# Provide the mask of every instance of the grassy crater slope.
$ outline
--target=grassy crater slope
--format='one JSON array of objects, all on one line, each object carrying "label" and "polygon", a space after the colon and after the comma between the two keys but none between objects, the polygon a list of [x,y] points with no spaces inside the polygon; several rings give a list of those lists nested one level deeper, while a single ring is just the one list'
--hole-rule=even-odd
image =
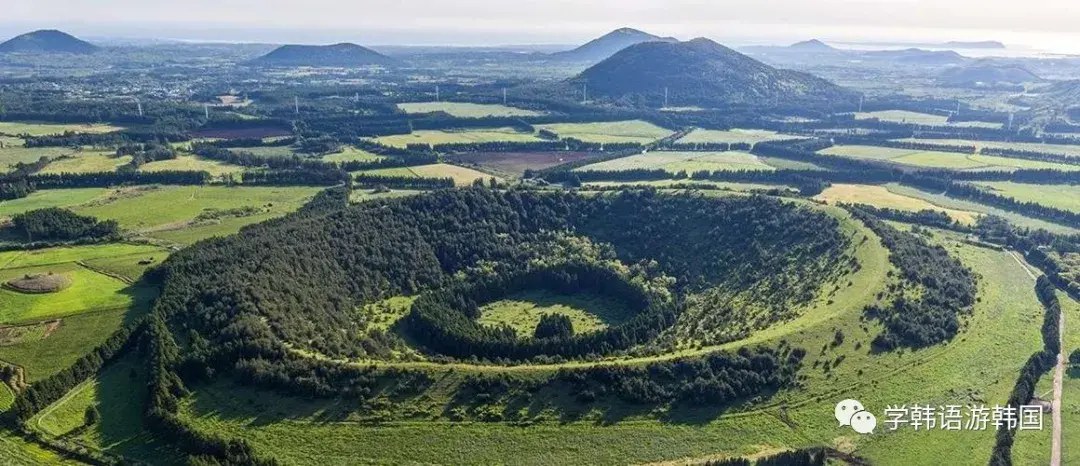
[{"label": "grassy crater slope", "polygon": [[[980,275],[979,299],[960,336],[948,343],[916,351],[872,353],[868,343],[881,329],[863,318],[862,307],[874,301],[891,268],[887,252],[865,227],[847,218],[843,223],[845,231],[871,240],[856,243],[860,268],[830,301],[817,302],[793,320],[720,347],[729,349],[759,343],[776,343],[782,340],[811,350],[801,370],[802,388],[779,392],[772,400],[748,405],[711,418],[626,410],[567,422],[548,411],[525,426],[502,422],[452,422],[444,417],[449,394],[440,381],[416,401],[402,405],[380,396],[356,406],[352,400],[317,402],[288,398],[222,383],[201,387],[182,409],[182,416],[201,430],[245,438],[259,451],[276,456],[286,464],[335,464],[351,464],[357,461],[474,464],[512,463],[519,464],[581,463],[618,464],[710,458],[811,445],[829,445],[870,458],[875,464],[986,464],[994,441],[993,432],[887,432],[881,424],[873,436],[860,436],[846,428],[837,427],[831,411],[837,400],[854,397],[878,414],[889,404],[931,404],[1004,403],[1015,380],[1015,369],[1040,346],[1042,312],[1033,290],[1033,281],[1010,254],[964,244],[958,236],[935,230],[932,238]],[[546,366],[502,368],[454,364],[453,369],[430,365],[433,377],[446,380],[464,376],[461,371],[505,371],[522,377],[554,370]],[[371,413],[373,407],[380,424],[370,426],[358,412]],[[657,357],[619,361],[622,365],[644,363]],[[837,330],[846,336],[842,344],[832,346]],[[829,207],[832,214],[846,218],[843,212]],[[565,366],[616,362],[569,363]],[[506,406],[511,411],[528,407]]]},{"label": "grassy crater slope", "polygon": [[[726,347],[784,340],[810,349],[829,345],[838,329],[849,336],[840,346],[822,351],[814,349],[802,372],[805,389],[783,391],[777,400],[703,422],[679,422],[649,415],[616,417],[616,423],[541,421],[526,427],[496,422],[462,423],[423,420],[438,413],[421,411],[415,420],[385,421],[374,427],[339,416],[356,408],[351,402],[313,402],[277,397],[266,392],[219,384],[202,388],[183,410],[185,418],[201,429],[244,438],[262,452],[273,454],[287,464],[331,464],[350,464],[358,460],[377,463],[532,464],[572,463],[617,464],[674,461],[824,444],[865,456],[876,464],[917,465],[947,464],[986,465],[994,439],[994,432],[886,431],[880,424],[874,436],[860,436],[846,428],[838,428],[831,412],[837,400],[854,397],[878,414],[891,403],[1002,403],[1008,396],[1018,367],[1040,344],[1041,311],[1033,290],[1034,283],[1010,254],[976,248],[943,231],[933,231],[934,239],[981,275],[980,299],[960,336],[951,343],[920,350],[873,354],[867,346],[877,329],[862,320],[862,304],[871,302],[888,269],[887,253],[874,240],[860,245],[858,256],[863,267],[833,304],[810,309],[804,316]],[[842,356],[842,362],[830,371],[821,370],[821,361],[833,362]],[[845,223],[860,235],[871,235],[864,227]]]}]

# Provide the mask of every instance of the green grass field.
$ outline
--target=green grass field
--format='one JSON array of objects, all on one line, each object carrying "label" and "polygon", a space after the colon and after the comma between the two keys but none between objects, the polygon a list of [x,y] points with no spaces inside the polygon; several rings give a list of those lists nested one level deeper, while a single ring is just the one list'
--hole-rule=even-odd
[{"label": "green grass field", "polygon": [[[762,343],[774,344],[782,338],[795,346],[811,349],[801,372],[804,389],[783,391],[767,402],[735,407],[717,417],[694,410],[658,414],[635,411],[598,413],[578,421],[563,421],[554,413],[541,412],[528,427],[494,422],[451,422],[444,420],[439,383],[409,406],[393,407],[377,426],[337,416],[351,404],[290,399],[222,384],[198,388],[197,395],[184,406],[182,415],[203,431],[233,434],[288,464],[334,464],[413,462],[467,464],[619,464],[694,460],[813,445],[829,445],[866,457],[875,464],[925,464],[986,465],[994,440],[994,432],[886,431],[881,422],[874,436],[860,436],[836,425],[831,412],[838,399],[857,398],[877,414],[890,404],[934,404],[1003,403],[1014,385],[1017,368],[1041,346],[1040,329],[1043,311],[1034,294],[1033,281],[1010,254],[964,244],[961,236],[934,229],[932,238],[980,274],[979,299],[961,334],[949,343],[914,351],[873,353],[868,346],[881,326],[863,320],[863,307],[874,300],[891,270],[885,250],[874,239],[859,245],[856,255],[862,265],[827,303],[824,295],[801,311],[796,319],[770,327],[744,340],[716,347],[684,350],[684,355]],[[475,371],[506,371],[523,375],[565,367],[616,363],[611,360],[598,363],[582,362],[503,368],[467,364],[399,363],[401,367],[430,367],[441,381]],[[841,346],[818,352],[839,329],[848,337]],[[863,226],[844,221],[845,232],[873,237]],[[641,363],[675,356],[671,354],[622,360],[626,363]],[[824,361],[836,366],[826,373],[817,366]],[[843,218],[838,209],[826,209]]]},{"label": "green grass field", "polygon": [[39,136],[61,134],[65,132],[90,133],[104,133],[122,130],[124,127],[116,126],[105,124],[63,124],[36,122],[0,122],[0,134],[17,135],[28,134],[32,136]]},{"label": "green grass field", "polygon": [[28,381],[32,383],[57,373],[69,367],[78,359],[102,343],[124,324],[131,322],[148,311],[148,306],[143,305],[125,309],[89,313],[63,318],[58,328],[45,338],[21,342],[11,346],[0,346],[0,360],[21,366],[25,369]]},{"label": "green grass field", "polygon": [[355,161],[364,162],[371,162],[381,160],[386,158],[360,149],[353,146],[344,146],[341,152],[325,155],[321,157],[322,160],[328,162],[351,162]]},{"label": "green grass field", "polygon": [[114,157],[114,153],[110,151],[83,151],[75,154],[73,158],[62,159],[51,162],[40,172],[44,174],[109,172],[117,170],[121,166],[129,164],[133,160],[131,156]]},{"label": "green grass field", "polygon": [[932,193],[904,185],[892,183],[886,185],[887,189],[893,193],[909,197],[921,199],[943,208],[994,215],[1004,218],[1015,225],[1027,227],[1035,229],[1042,228],[1052,232],[1068,234],[1080,232],[1073,228],[1041,220],[1028,217],[987,205],[974,202],[950,197],[940,193]]},{"label": "green grass field", "polygon": [[379,169],[356,172],[370,175],[404,177],[435,178],[453,178],[456,186],[468,186],[478,179],[487,180],[495,176],[472,169],[449,164],[440,163],[420,166]]},{"label": "green grass field", "polygon": [[9,200],[0,202],[0,217],[8,217],[31,210],[53,207],[68,207],[83,204],[91,201],[106,194],[109,190],[104,188],[79,188],[75,189],[61,189],[36,191],[24,198]]},{"label": "green grass field", "polygon": [[58,264],[135,255],[144,255],[153,256],[167,253],[159,247],[148,245],[117,243],[105,244],[68,247],[59,247],[43,249],[0,252],[0,270]]},{"label": "green grass field", "polygon": [[290,146],[257,146],[255,147],[243,147],[231,148],[230,150],[234,152],[247,152],[264,157],[292,157],[300,154],[295,153]]},{"label": "green grass field", "polygon": [[375,141],[385,145],[403,148],[410,144],[429,144],[434,145],[439,144],[462,143],[503,142],[533,142],[542,140],[533,133],[526,133],[517,131],[512,128],[494,128],[488,129],[436,130],[423,130],[415,131],[410,134],[375,137]]},{"label": "green grass field", "polygon": [[641,120],[633,120],[631,121],[583,123],[569,123],[536,125],[536,128],[549,130],[564,138],[573,138],[587,142],[608,143],[632,142],[647,144],[671,135],[674,132]]},{"label": "green grass field", "polygon": [[125,282],[90,270],[74,263],[56,265],[0,270],[0,283],[31,274],[56,273],[68,277],[71,281],[71,285],[60,291],[40,294],[24,293],[5,288],[0,289],[0,323],[13,323],[44,320],[91,312],[130,307],[138,303],[148,304],[154,295],[153,290],[131,287]]},{"label": "green grass field", "polygon": [[981,141],[946,139],[904,139],[901,141],[914,141],[924,143],[961,146],[974,146],[979,149],[984,148],[999,148],[1051,153],[1062,155],[1080,157],[1080,145],[1069,145],[1011,142]]},{"label": "green grass field", "polygon": [[709,171],[726,170],[734,171],[745,170],[771,171],[776,169],[767,164],[754,155],[744,152],[733,151],[727,152],[681,152],[654,151],[630,156],[579,167],[574,171],[614,171],[634,169],[662,169],[671,173],[683,171],[690,174],[696,171],[705,170]]},{"label": "green grass field", "polygon": [[25,148],[22,139],[0,136],[0,169],[0,173],[6,172],[10,171],[12,165],[19,163],[30,163],[38,161],[42,157],[46,157],[52,159],[64,156],[74,156],[79,154],[81,150],[65,147]]},{"label": "green grass field", "polygon": [[1024,202],[1032,202],[1047,206],[1076,212],[1080,212],[1080,186],[1072,185],[1041,185],[1006,182],[975,182],[974,184],[988,188],[996,194],[1012,198]]},{"label": "green grass field", "polygon": [[1004,125],[997,123],[976,121],[948,122],[948,117],[944,116],[899,110],[887,110],[882,111],[858,113],[854,114],[856,119],[868,119],[875,118],[885,121],[923,125],[938,126],[969,127],[992,128],[1000,128]]},{"label": "green grass field", "polygon": [[1080,170],[1080,166],[973,154],[964,154],[947,152],[931,151],[853,145],[851,146],[835,146],[822,151],[820,153],[855,158],[886,161],[919,167],[940,168],[960,170],[982,170],[1053,169],[1067,171],[1075,171]]},{"label": "green grass field", "polygon": [[884,186],[866,185],[834,184],[814,198],[831,204],[838,203],[856,203],[867,204],[883,208],[889,208],[910,211],[933,210],[946,213],[955,220],[972,226],[978,217],[977,213],[940,207],[925,200],[894,193]]},{"label": "green grass field", "polygon": [[767,130],[736,129],[726,130],[717,130],[696,129],[677,141],[679,143],[746,143],[755,144],[759,142],[764,142],[776,140],[793,139],[802,138],[799,136],[791,136],[783,135],[773,131]]},{"label": "green grass field", "polygon": [[540,116],[547,113],[494,104],[483,104],[452,102],[416,102],[414,103],[401,103],[396,106],[402,110],[410,114],[438,112],[445,112],[453,116],[463,118],[500,117]]},{"label": "green grass field", "polygon": [[601,296],[584,294],[572,296],[559,295],[543,291],[535,291],[515,294],[504,299],[482,306],[478,322],[490,326],[507,325],[515,330],[519,337],[531,337],[543,314],[560,314],[570,318],[575,334],[594,332],[622,322],[628,317],[621,310],[617,304]]},{"label": "green grass field", "polygon": [[198,216],[213,209],[223,210],[249,207],[267,210],[265,214],[239,218],[235,223],[248,224],[274,216],[279,216],[298,209],[322,188],[291,187],[161,186],[156,188],[136,191],[107,202],[79,206],[71,209],[77,213],[117,221],[124,230],[147,233],[201,226],[193,223]]},{"label": "green grass field", "polygon": [[177,170],[184,171],[205,171],[216,177],[238,173],[244,170],[244,167],[229,164],[213,160],[204,159],[196,156],[180,155],[176,159],[159,161],[148,163],[141,166],[139,170],[150,172]]}]

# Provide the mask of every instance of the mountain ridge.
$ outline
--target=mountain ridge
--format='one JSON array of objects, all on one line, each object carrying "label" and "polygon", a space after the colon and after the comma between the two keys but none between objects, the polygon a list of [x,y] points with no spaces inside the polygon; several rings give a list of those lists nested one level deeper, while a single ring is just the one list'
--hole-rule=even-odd
[{"label": "mountain ridge", "polygon": [[99,47],[82,40],[62,31],[53,29],[42,29],[19,35],[0,43],[0,53],[55,53],[90,54],[98,51]]},{"label": "mountain ridge", "polygon": [[775,68],[706,38],[697,38],[686,42],[646,42],[629,47],[584,71],[570,81],[588,83],[591,95],[602,96],[615,100],[633,98],[651,100],[661,99],[665,88],[676,105],[707,105],[779,103],[810,102],[818,103],[851,101],[856,98],[856,94],[821,78],[805,73]]},{"label": "mountain ridge", "polygon": [[556,59],[570,61],[584,61],[599,62],[626,48],[640,43],[657,41],[662,42],[672,42],[678,40],[674,38],[657,36],[634,28],[624,27],[610,32],[571,50],[555,53],[550,56]]},{"label": "mountain ridge", "polygon": [[396,60],[365,47],[351,43],[339,43],[328,45],[301,45],[295,44],[283,45],[272,51],[251,61],[251,64],[277,66],[317,66],[340,67],[378,65],[387,66],[395,64]]}]

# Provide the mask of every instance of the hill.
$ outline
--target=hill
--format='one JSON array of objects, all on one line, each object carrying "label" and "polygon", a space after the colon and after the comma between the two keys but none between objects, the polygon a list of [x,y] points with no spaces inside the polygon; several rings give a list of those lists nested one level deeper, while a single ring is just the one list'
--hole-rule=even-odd
[{"label": "hill", "polygon": [[321,46],[315,45],[284,45],[252,61],[253,64],[271,66],[293,66],[338,67],[381,65],[386,66],[394,64],[395,60],[372,50],[355,44],[347,43],[341,43],[330,45]]},{"label": "hill", "polygon": [[1033,82],[1041,82],[1042,78],[1020,65],[1002,64],[996,64],[985,62],[980,62],[971,65],[947,69],[940,74],[939,78],[944,84],[953,86],[979,84],[987,85],[1006,84],[1013,84]]},{"label": "hill", "polygon": [[810,39],[812,40],[803,41],[795,43],[789,46],[788,49],[804,51],[829,52],[836,51],[837,49],[828,45],[821,41],[816,39]]},{"label": "hill", "polygon": [[56,53],[89,54],[97,51],[98,47],[58,30],[39,30],[17,36],[0,44],[0,53]]},{"label": "hill", "polygon": [[552,57],[561,60],[598,62],[610,57],[616,53],[631,46],[647,42],[678,42],[674,38],[657,36],[632,28],[620,28],[574,49],[553,54]]},{"label": "hill", "polygon": [[701,38],[685,42],[650,42],[632,46],[588,69],[572,81],[588,83],[590,95],[606,97],[615,100],[631,98],[651,106],[663,98],[664,88],[668,89],[671,100],[679,105],[716,105],[782,101],[786,103],[838,103],[855,100],[855,94],[830,82],[806,73],[777,69],[710,40]]}]

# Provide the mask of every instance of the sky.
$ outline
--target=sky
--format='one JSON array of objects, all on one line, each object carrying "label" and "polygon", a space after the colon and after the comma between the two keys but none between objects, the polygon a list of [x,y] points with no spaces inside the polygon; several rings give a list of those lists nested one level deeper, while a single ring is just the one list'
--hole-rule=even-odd
[{"label": "sky", "polygon": [[1080,6],[1073,0],[665,0],[280,0],[3,0],[0,10],[0,34],[7,36],[36,28],[60,28],[78,35],[157,38],[236,42],[321,43],[349,41],[370,45],[497,45],[539,43],[577,44],[619,27],[627,26],[685,39],[703,36],[735,44],[784,43],[811,38],[842,42],[874,41],[925,42],[956,40],[994,40],[1047,50],[1080,53],[1080,38],[1075,25],[1080,23]]}]

